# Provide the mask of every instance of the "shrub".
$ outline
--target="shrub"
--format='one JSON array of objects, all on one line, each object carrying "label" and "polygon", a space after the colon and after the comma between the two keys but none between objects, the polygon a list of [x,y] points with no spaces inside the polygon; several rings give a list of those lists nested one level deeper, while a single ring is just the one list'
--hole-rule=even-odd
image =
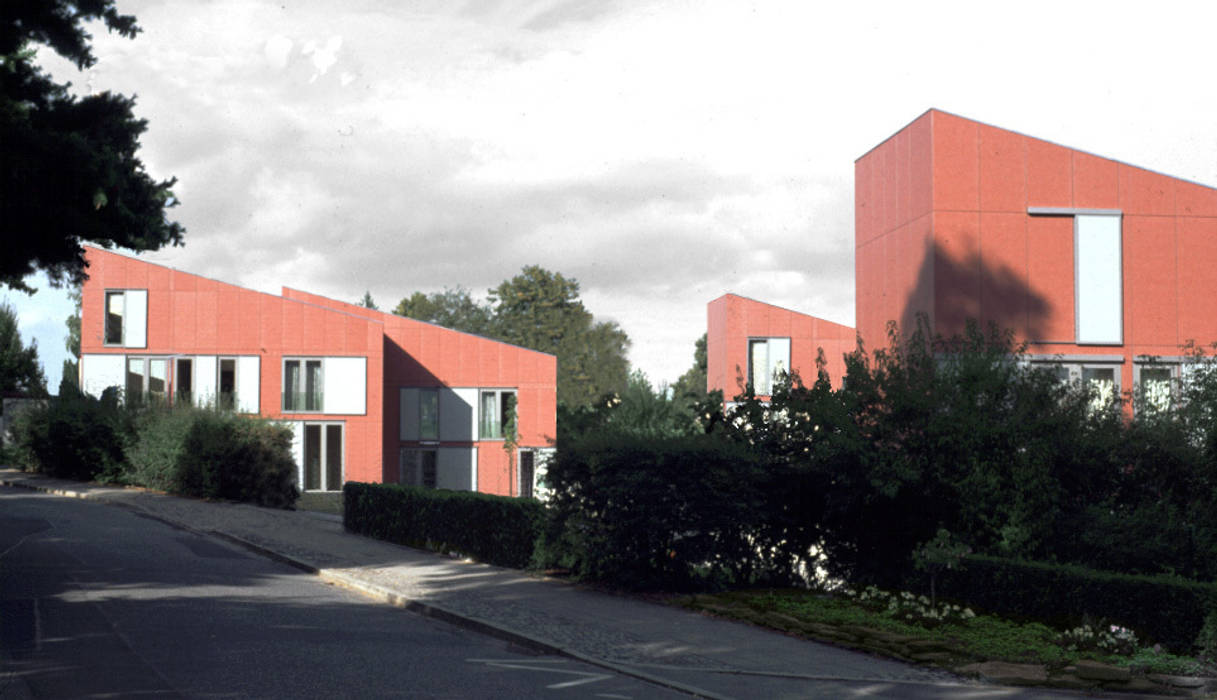
[{"label": "shrub", "polygon": [[108,391],[99,399],[83,394],[70,392],[26,411],[17,419],[13,427],[15,450],[24,467],[55,477],[79,480],[118,481],[124,466],[123,449],[129,437],[129,419],[118,403],[116,391]]},{"label": "shrub", "polygon": [[444,552],[457,552],[486,563],[523,569],[531,562],[543,517],[544,506],[536,500],[504,497],[472,492],[437,490],[402,485],[349,482],[344,487],[344,527],[349,531],[396,543]]},{"label": "shrub", "polygon": [[767,487],[779,485],[751,450],[710,436],[667,438],[619,434],[601,434],[559,444],[556,457],[546,470],[552,516],[543,537],[542,564],[569,567],[575,575],[632,588],[687,589],[751,584],[762,580],[794,578],[797,561],[765,525],[779,515],[763,497]]},{"label": "shrub", "polygon": [[1059,628],[1073,628],[1093,619],[1109,620],[1113,624],[1132,629],[1176,652],[1188,652],[1201,630],[1210,597],[1217,592],[1217,584],[1201,583],[1168,576],[1131,575],[1087,569],[1079,566],[1013,560],[981,555],[965,557],[966,568],[942,573],[941,594],[995,614],[1043,620]]},{"label": "shrub", "polygon": [[[244,417],[221,411],[190,409],[193,419],[183,437],[172,479],[173,491],[189,496],[227,499],[283,508],[292,506],[300,494],[296,484],[296,466],[291,455],[291,430],[272,422]],[[162,449],[171,451],[171,442],[181,427],[173,420],[159,424],[164,430]]]},{"label": "shrub", "polygon": [[135,436],[125,452],[128,466],[122,477],[128,483],[171,492],[180,492],[177,480],[178,465],[184,451],[185,439],[196,419],[196,410],[158,406],[141,411],[134,420]]}]

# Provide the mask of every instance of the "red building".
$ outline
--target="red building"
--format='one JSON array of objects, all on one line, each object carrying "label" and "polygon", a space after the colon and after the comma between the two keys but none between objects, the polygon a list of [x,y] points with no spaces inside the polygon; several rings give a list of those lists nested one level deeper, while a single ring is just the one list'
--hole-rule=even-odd
[{"label": "red building", "polygon": [[1011,329],[1035,358],[1060,364],[1070,376],[1104,384],[1114,391],[1161,386],[1179,373],[1181,345],[1190,340],[1205,344],[1217,340],[1217,309],[1212,292],[1217,284],[1217,190],[932,109],[855,161],[856,316],[859,335],[869,347],[886,342],[883,326],[892,319],[909,329],[917,313],[926,313],[938,333],[957,333],[969,318]]},{"label": "red building", "polygon": [[[947,335],[962,331],[968,318],[1012,330],[1019,341],[1027,341],[1032,361],[1056,363],[1064,377],[1095,382],[1118,394],[1136,387],[1161,394],[1184,369],[1181,347],[1190,340],[1205,346],[1217,338],[1217,190],[935,110],[929,110],[855,162],[855,269],[857,334],[868,351],[886,346],[889,320],[907,332],[924,313],[935,331]],[[727,310],[740,304],[763,317],[771,307],[729,296],[710,302],[708,334],[709,387],[730,395],[753,365],[744,355],[753,337],[783,335],[783,331],[724,320],[745,312]],[[805,378],[796,352],[790,357]]]},{"label": "red building", "polygon": [[707,305],[707,382],[710,390],[721,389],[727,402],[745,392],[746,385],[751,384],[757,396],[768,398],[774,376],[778,371],[795,372],[808,387],[816,381],[818,372],[816,361],[822,351],[826,369],[834,385],[839,387],[844,371],[843,355],[855,348],[855,332],[852,328],[779,307],[732,294],[725,294]]},{"label": "red building", "polygon": [[[91,247],[87,249],[90,276],[82,291],[81,387],[96,395],[110,386],[175,402],[222,406],[284,422],[293,429],[300,484],[303,490],[337,490],[346,481],[397,482],[508,495],[532,495],[556,434],[556,360],[554,356],[286,288],[281,296],[264,294]],[[508,445],[504,431],[514,415],[517,427],[515,445]]]}]

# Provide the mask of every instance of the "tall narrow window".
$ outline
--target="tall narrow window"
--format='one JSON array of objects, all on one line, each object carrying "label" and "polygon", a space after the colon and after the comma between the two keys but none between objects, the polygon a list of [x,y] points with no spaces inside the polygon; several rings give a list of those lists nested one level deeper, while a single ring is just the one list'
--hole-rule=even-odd
[{"label": "tall narrow window", "polygon": [[168,386],[168,359],[149,359],[148,366],[147,392],[150,397],[161,399],[165,399],[167,394]]},{"label": "tall narrow window", "polygon": [[322,448],[322,426],[318,424],[305,424],[303,445],[304,457],[304,490],[322,490],[322,459],[324,455]]},{"label": "tall narrow window", "polygon": [[129,402],[137,402],[142,399],[144,392],[145,364],[145,358],[140,357],[138,358],[128,358],[125,391],[125,399]]},{"label": "tall narrow window", "polygon": [[305,385],[304,410],[311,411],[321,411],[323,407],[322,396],[322,363],[320,359],[305,361],[305,374],[304,381]]},{"label": "tall narrow window", "polygon": [[535,469],[535,453],[530,450],[522,450],[519,454],[520,497],[530,498],[534,497]]},{"label": "tall narrow window", "polygon": [[105,314],[104,345],[123,345],[123,319],[125,311],[125,292],[105,292]]},{"label": "tall narrow window", "polygon": [[218,395],[220,408],[231,410],[236,409],[236,358],[221,358],[219,362],[218,375]]},{"label": "tall narrow window", "polygon": [[1076,339],[1079,344],[1122,344],[1122,295],[1121,218],[1114,215],[1079,215],[1075,216],[1075,249]]},{"label": "tall narrow window", "polygon": [[439,434],[439,390],[424,388],[419,390],[419,440],[438,440]]},{"label": "tall narrow window", "polygon": [[328,424],[325,429],[326,471],[326,490],[340,490],[343,482],[342,470],[343,442],[342,438],[343,426],[336,424]]},{"label": "tall narrow window", "polygon": [[1109,367],[1082,367],[1082,381],[1090,387],[1094,392],[1092,408],[1099,409],[1107,406],[1116,396],[1116,369]]},{"label": "tall narrow window", "polygon": [[175,400],[184,405],[188,405],[192,402],[193,392],[193,361],[188,358],[177,358],[175,365],[174,379],[175,391]]},{"label": "tall narrow window", "polygon": [[297,411],[302,407],[303,401],[300,393],[301,375],[300,360],[289,360],[284,363],[283,411]]},{"label": "tall narrow window", "polygon": [[305,491],[336,491],[341,489],[343,484],[343,425],[339,423],[303,423],[303,458],[301,482]]}]

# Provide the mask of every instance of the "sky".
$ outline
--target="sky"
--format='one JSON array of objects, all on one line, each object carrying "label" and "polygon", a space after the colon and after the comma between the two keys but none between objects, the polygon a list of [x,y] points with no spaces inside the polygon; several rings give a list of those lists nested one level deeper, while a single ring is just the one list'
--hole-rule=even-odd
[{"label": "sky", "polygon": [[[1214,8],[1200,2],[646,2],[579,0],[474,1],[118,0],[119,12],[135,15],[143,31],[134,41],[92,27],[97,65],[83,73],[45,49],[40,64],[81,94],[105,90],[137,95],[136,115],[149,121],[139,154],[152,178],[178,177],[171,217],[186,226],[185,245],[139,256],[177,269],[272,293],[287,285],[354,303],[368,290],[384,310],[414,292],[464,286],[478,297],[533,263],[580,281],[583,303],[598,319],[616,321],[631,337],[630,361],[656,383],[673,381],[692,365],[695,340],[706,330],[706,303],[729,291],[852,326],[854,320],[853,165],[856,159],[931,107],[1208,185],[1217,185],[1217,82],[1211,78]],[[17,309],[24,339],[36,339],[52,391],[58,386],[69,304],[63,291],[43,286],[36,295],[0,291]]]}]

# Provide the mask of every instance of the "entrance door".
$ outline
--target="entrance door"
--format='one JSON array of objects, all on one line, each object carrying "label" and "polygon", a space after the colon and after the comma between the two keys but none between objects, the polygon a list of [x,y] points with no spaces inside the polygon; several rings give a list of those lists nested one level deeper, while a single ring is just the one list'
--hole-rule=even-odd
[{"label": "entrance door", "polygon": [[343,424],[327,423],[304,423],[303,428],[303,491],[336,491],[341,489],[343,484],[343,466],[342,462],[343,450]]}]

